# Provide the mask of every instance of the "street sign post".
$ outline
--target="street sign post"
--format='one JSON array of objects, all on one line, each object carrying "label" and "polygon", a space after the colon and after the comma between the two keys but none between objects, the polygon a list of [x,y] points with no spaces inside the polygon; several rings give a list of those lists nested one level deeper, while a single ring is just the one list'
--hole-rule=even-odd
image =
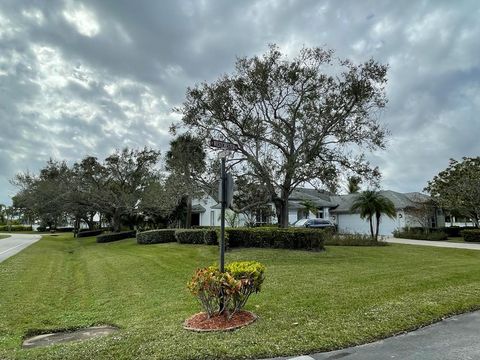
[{"label": "street sign post", "polygon": [[226,174],[226,157],[230,151],[234,151],[238,150],[238,145],[218,140],[212,139],[210,141],[210,146],[223,150],[223,156],[221,156],[221,167],[219,193],[219,201],[221,204],[221,225],[220,248],[220,254],[219,258],[220,262],[220,271],[224,273],[225,269],[224,257],[225,251],[225,209],[230,206],[233,198],[233,179],[231,173]]}]

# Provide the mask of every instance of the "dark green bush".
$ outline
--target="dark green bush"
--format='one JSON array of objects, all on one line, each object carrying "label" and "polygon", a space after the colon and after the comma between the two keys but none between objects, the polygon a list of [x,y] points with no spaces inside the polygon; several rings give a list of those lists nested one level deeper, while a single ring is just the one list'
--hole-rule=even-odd
[{"label": "dark green bush", "polygon": [[96,241],[98,243],[105,243],[110,242],[117,241],[129,238],[132,238],[136,236],[136,231],[134,230],[132,231],[126,231],[114,233],[110,233],[97,236]]},{"label": "dark green bush", "polygon": [[218,240],[217,231],[212,229],[177,229],[175,232],[175,237],[177,242],[181,244],[199,244],[214,245],[218,244]]},{"label": "dark green bush", "polygon": [[58,232],[73,232],[74,228],[75,227],[57,227],[55,230]]},{"label": "dark green bush", "polygon": [[156,230],[152,230],[141,232],[136,235],[138,245],[139,244],[152,244],[161,243],[176,242],[175,233],[175,229],[158,229]]},{"label": "dark green bush", "polygon": [[456,226],[452,226],[450,227],[446,227],[438,229],[446,233],[447,233],[448,237],[461,237],[462,235],[461,236],[462,231],[467,230],[473,230],[476,228],[472,227],[464,227]]},{"label": "dark green bush", "polygon": [[370,235],[358,234],[344,234],[340,235],[333,235],[326,238],[324,244],[328,246],[386,246],[389,244],[384,241],[376,241],[372,239]]},{"label": "dark green bush", "polygon": [[95,236],[99,235],[103,233],[103,230],[87,230],[85,231],[81,231],[75,236],[78,238],[86,237]]},{"label": "dark green bush", "polygon": [[32,231],[32,226],[18,225],[1,225],[0,227],[0,231],[12,231],[17,232],[28,231]]},{"label": "dark green bush", "polygon": [[36,231],[40,232],[44,232],[46,231],[46,227],[44,226],[41,226],[37,227]]},{"label": "dark green bush", "polygon": [[442,231],[438,231],[426,233],[422,231],[414,231],[410,229],[411,230],[403,230],[401,231],[397,230],[393,232],[394,237],[397,238],[401,238],[419,240],[441,241],[446,240],[448,239],[448,235],[444,232]]},{"label": "dark green bush", "polygon": [[330,232],[317,229],[292,228],[288,229],[268,227],[261,227],[257,228],[231,228],[226,230],[228,238],[228,244],[230,248],[239,247],[277,248],[311,250],[324,250],[324,242],[327,237],[331,236]]},{"label": "dark green bush", "polygon": [[463,230],[461,233],[463,237],[465,242],[480,242],[480,229],[473,229],[471,230]]}]

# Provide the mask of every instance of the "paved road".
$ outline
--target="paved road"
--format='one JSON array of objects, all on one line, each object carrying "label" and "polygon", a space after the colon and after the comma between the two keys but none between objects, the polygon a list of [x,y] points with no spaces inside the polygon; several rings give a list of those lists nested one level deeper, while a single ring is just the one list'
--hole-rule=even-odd
[{"label": "paved road", "polygon": [[454,248],[461,249],[480,250],[480,244],[476,243],[455,243],[443,241],[435,241],[417,240],[403,239],[397,238],[389,237],[383,240],[387,242],[392,243],[412,245],[430,246],[437,247]]},{"label": "paved road", "polygon": [[0,233],[0,235],[12,235],[8,238],[0,239],[0,262],[1,262],[19,252],[25,248],[39,240],[41,237],[40,235],[26,234],[14,234]]},{"label": "paved road", "polygon": [[368,344],[336,351],[288,358],[275,358],[275,360],[331,360],[335,359],[350,360],[383,360],[387,359],[406,360],[469,360],[480,359],[480,344],[479,339],[480,317],[480,311],[456,316],[418,330],[409,333]]}]

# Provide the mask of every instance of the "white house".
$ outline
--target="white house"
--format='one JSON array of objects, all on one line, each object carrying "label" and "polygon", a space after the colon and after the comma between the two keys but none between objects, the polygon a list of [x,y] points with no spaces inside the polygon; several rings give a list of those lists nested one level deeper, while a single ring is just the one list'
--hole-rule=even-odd
[{"label": "white house", "polygon": [[[350,210],[353,203],[358,194],[334,195],[324,191],[318,191],[314,189],[298,188],[290,196],[288,204],[289,210],[288,214],[290,225],[302,218],[325,218],[337,225],[339,233],[353,233],[370,234],[370,229],[368,220],[360,218],[359,213],[355,213]],[[396,217],[392,219],[382,215],[379,230],[379,235],[391,235],[394,230],[406,227],[418,227],[422,226],[411,210],[417,206],[419,199],[429,199],[426,195],[418,193],[402,193],[391,191],[381,191],[381,194],[392,201],[396,210]],[[192,225],[211,226],[220,226],[220,204],[211,196],[206,195],[193,201]],[[445,217],[439,208],[431,213],[430,227],[445,227]],[[271,217],[267,220],[258,215],[257,222],[264,222],[276,223],[276,217]],[[246,224],[248,218],[244,215],[239,215],[238,222],[239,227]],[[306,204],[316,207],[316,212],[307,211]],[[269,204],[272,208],[274,204]]]}]

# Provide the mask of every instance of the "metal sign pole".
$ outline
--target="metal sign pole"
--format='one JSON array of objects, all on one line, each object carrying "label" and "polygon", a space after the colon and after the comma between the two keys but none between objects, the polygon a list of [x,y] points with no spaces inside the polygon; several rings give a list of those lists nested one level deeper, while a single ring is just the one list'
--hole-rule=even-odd
[{"label": "metal sign pole", "polygon": [[221,161],[221,201],[221,218],[220,241],[220,271],[223,273],[225,270],[224,265],[225,243],[225,220],[226,200],[227,202],[226,195],[226,158],[222,156]]}]

